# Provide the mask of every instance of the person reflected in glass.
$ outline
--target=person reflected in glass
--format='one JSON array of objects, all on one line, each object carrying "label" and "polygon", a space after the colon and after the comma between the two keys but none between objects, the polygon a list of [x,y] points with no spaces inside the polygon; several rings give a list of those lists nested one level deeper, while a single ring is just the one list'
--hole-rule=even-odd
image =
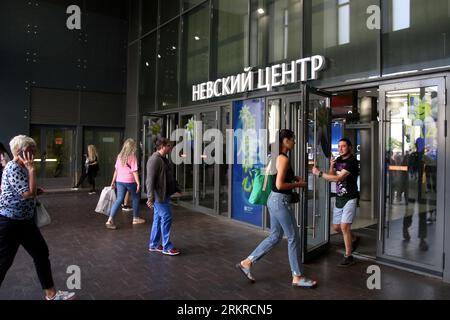
[{"label": "person reflected in glass", "polygon": [[245,259],[236,264],[236,268],[240,270],[248,280],[255,283],[255,279],[252,273],[253,264],[262,258],[282,240],[284,234],[286,234],[288,242],[288,255],[292,276],[292,287],[315,288],[317,285],[317,281],[310,279],[304,275],[303,265],[301,261],[301,242],[299,236],[299,232],[294,214],[291,209],[291,200],[294,189],[307,187],[302,177],[296,177],[291,167],[287,153],[295,147],[295,140],[294,131],[284,129],[279,132],[279,139],[280,153],[276,159],[276,169],[275,182],[272,187],[272,190],[267,201],[267,206],[269,210],[271,230],[270,235],[258,245],[254,251]]}]

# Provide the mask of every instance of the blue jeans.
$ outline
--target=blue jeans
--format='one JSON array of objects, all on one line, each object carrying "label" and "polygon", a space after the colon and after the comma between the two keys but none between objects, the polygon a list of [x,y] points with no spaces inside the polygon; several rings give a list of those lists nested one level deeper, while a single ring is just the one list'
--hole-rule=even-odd
[{"label": "blue jeans", "polygon": [[149,248],[157,248],[161,243],[165,252],[173,248],[173,245],[170,241],[170,235],[172,220],[172,214],[170,206],[170,202],[168,198],[165,202],[154,202],[154,208],[153,223],[150,236]]},{"label": "blue jeans", "polygon": [[111,210],[110,217],[112,219],[114,218],[124,201],[127,190],[132,197],[132,201],[133,213],[134,218],[137,218],[139,215],[140,193],[136,192],[137,188],[137,183],[129,183],[117,182],[116,184],[117,194],[117,198]]},{"label": "blue jeans", "polygon": [[271,225],[271,232],[269,236],[259,244],[257,248],[247,257],[254,263],[260,259],[270,251],[274,246],[278,244],[283,237],[283,234],[286,233],[288,244],[288,254],[291,270],[293,276],[300,276],[303,272],[303,264],[299,261],[301,251],[299,233],[296,221],[294,215],[290,209],[290,201],[291,196],[275,192],[270,193],[267,204],[269,210]]}]

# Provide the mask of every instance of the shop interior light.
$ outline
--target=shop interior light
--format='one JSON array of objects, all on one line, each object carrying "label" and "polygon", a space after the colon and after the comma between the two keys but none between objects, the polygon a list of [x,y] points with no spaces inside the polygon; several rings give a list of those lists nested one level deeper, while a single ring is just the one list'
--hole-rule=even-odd
[{"label": "shop interior light", "polygon": [[200,39],[200,37],[196,36],[193,38],[197,41],[201,40]]},{"label": "shop interior light", "polygon": [[261,15],[263,15],[265,12],[263,8],[258,8],[257,12]]}]

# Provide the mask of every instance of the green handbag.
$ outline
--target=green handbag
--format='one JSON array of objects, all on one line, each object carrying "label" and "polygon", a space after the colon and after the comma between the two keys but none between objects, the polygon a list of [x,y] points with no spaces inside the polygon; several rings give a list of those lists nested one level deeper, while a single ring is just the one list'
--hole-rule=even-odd
[{"label": "green handbag", "polygon": [[267,205],[267,200],[271,192],[272,188],[273,180],[273,176],[265,173],[266,172],[262,169],[258,170],[255,176],[252,191],[249,198],[249,203],[257,205]]}]

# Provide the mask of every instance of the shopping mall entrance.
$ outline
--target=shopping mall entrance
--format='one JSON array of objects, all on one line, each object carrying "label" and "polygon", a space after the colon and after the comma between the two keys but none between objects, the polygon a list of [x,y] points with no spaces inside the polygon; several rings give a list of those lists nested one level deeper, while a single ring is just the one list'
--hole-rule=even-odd
[{"label": "shopping mall entrance", "polygon": [[[445,77],[431,79],[401,80],[376,87],[333,93],[331,102],[332,116],[332,153],[337,156],[337,143],[341,137],[349,138],[356,147],[355,152],[360,164],[359,189],[360,195],[356,218],[352,227],[353,232],[361,238],[360,247],[355,251],[356,255],[442,277],[444,268],[444,233],[446,154]],[[344,252],[341,235],[331,235],[331,243],[337,246],[342,253]],[[332,186],[331,201],[333,206],[333,184]]]},{"label": "shopping mall entrance", "polygon": [[[339,155],[337,146],[340,139],[347,138],[353,143],[353,152],[359,163],[359,171],[358,184],[359,196],[356,217],[352,226],[353,233],[361,238],[360,245],[354,254],[375,259],[377,250],[378,213],[377,206],[378,179],[377,168],[379,151],[377,114],[378,110],[378,87],[361,90],[354,90],[332,94],[331,102],[332,116],[331,130],[332,134],[332,154],[336,159]],[[339,247],[338,251],[344,253],[343,240],[341,235],[335,233],[332,228],[331,243]],[[334,208],[336,184],[331,182],[331,200],[332,208]]]}]

